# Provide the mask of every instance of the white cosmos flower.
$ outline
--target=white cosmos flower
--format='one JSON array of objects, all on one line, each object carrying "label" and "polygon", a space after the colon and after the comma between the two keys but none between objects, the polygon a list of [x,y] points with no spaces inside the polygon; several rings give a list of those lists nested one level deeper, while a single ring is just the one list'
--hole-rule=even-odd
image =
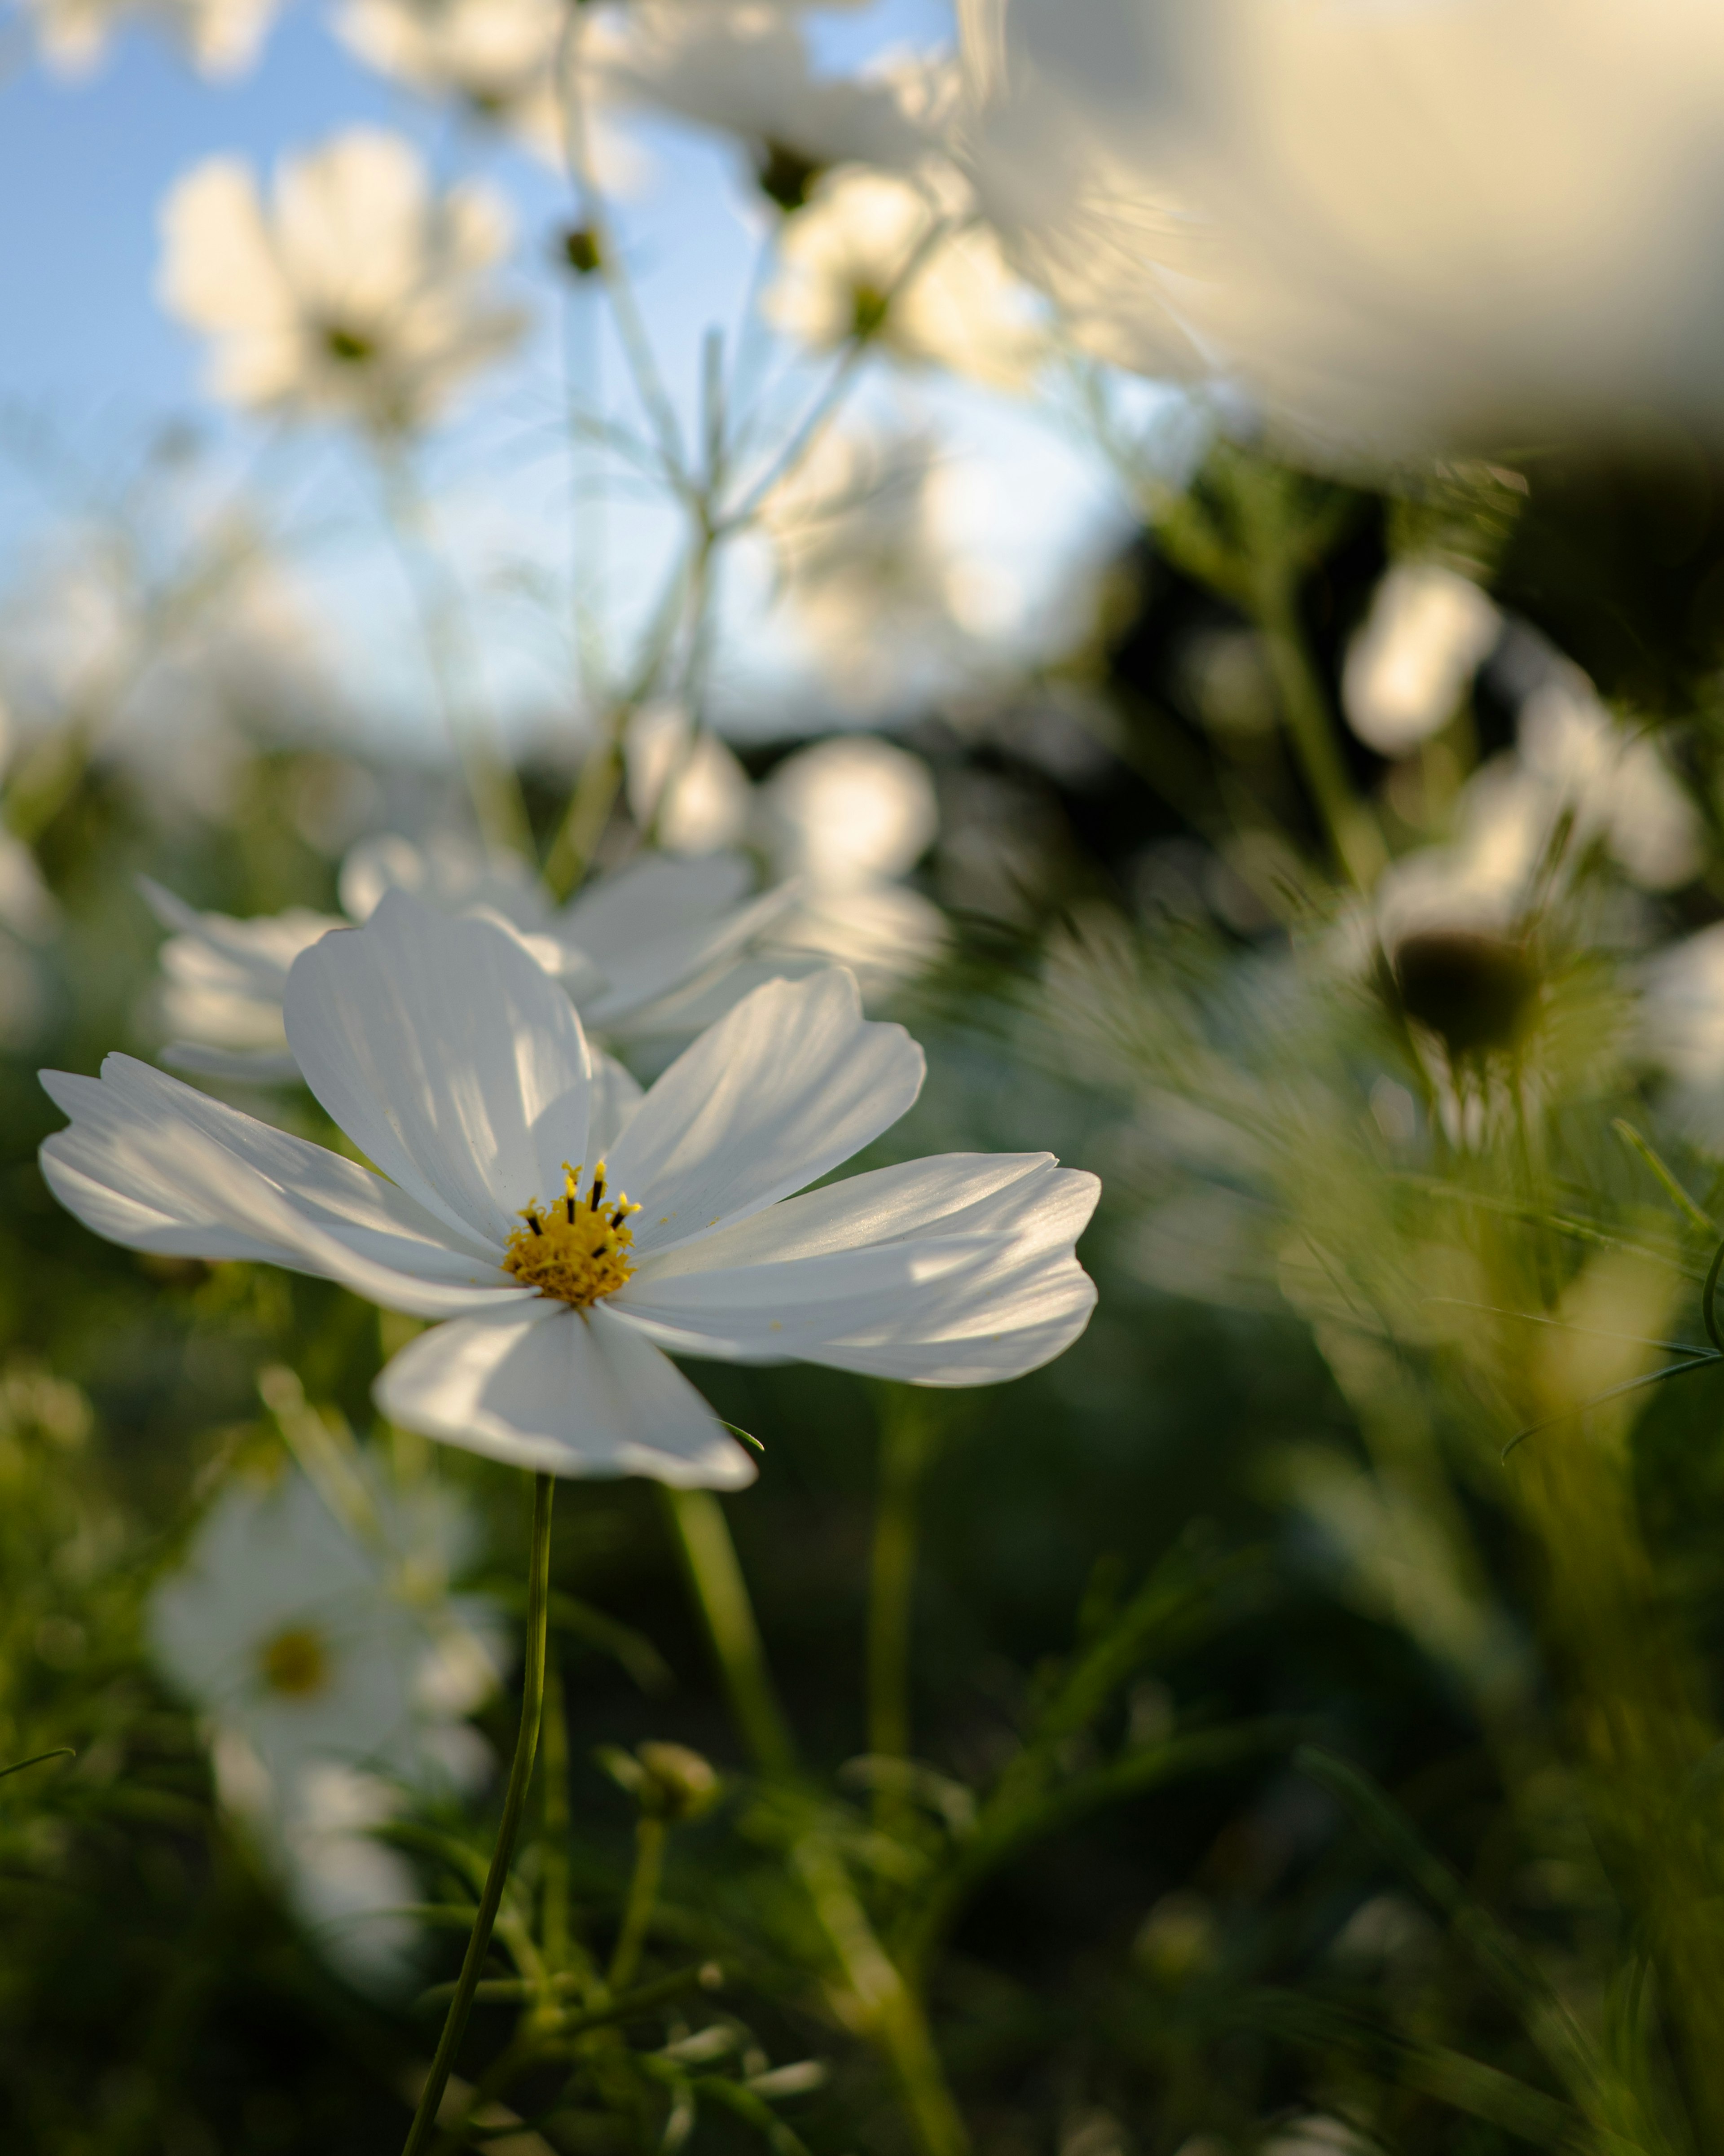
[{"label": "white cosmos flower", "polygon": [[959,135],[973,179],[1018,265],[1056,296],[1081,342],[1150,375],[1226,375],[1323,434],[1403,441],[1548,439],[1565,428],[1619,427],[1623,411],[1650,404],[1716,432],[1724,417],[1716,357],[1724,295],[1719,229],[1719,110],[1724,100],[1724,13],[1702,0],[962,0],[959,11],[969,98]]},{"label": "white cosmos flower", "polygon": [[944,367],[999,390],[1025,389],[1048,349],[1030,296],[1008,269],[996,234],[979,221],[967,187],[949,165],[931,160],[907,175],[843,166],[824,177],[783,231],[777,275],[762,298],[762,311],[774,326],[817,352],[834,349],[854,336],[865,335],[901,362]]},{"label": "white cosmos flower", "polygon": [[182,47],[200,72],[208,77],[228,77],[245,72],[255,59],[275,11],[275,0],[27,0],[42,52],[52,68],[71,76],[86,73],[99,63],[115,30],[130,18],[157,27]]},{"label": "white cosmos flower", "polygon": [[775,768],[760,791],[765,841],[781,871],[795,879],[802,896],[796,907],[772,932],[777,947],[845,964],[873,991],[881,992],[926,965],[946,941],[945,916],[931,901],[900,881],[920,861],[938,834],[938,810],[931,775],[921,758],[875,736],[834,736],[788,757]]},{"label": "white cosmos flower", "polygon": [[170,311],[214,341],[209,384],[216,395],[239,405],[306,418],[350,418],[386,434],[418,428],[438,414],[462,382],[516,342],[524,318],[495,296],[492,276],[511,243],[511,217],[502,197],[479,182],[463,183],[439,194],[419,155],[403,137],[357,128],[279,167],[271,206],[264,208],[252,168],[233,157],[210,158],[180,179],[163,204],[161,297]]},{"label": "white cosmos flower", "polygon": [[806,641],[835,702],[851,714],[904,703],[950,674],[964,643],[958,617],[962,571],[947,531],[948,502],[936,443],[926,432],[882,434],[859,426],[830,428],[764,504],[761,522],[775,554],[779,590],[794,625]]},{"label": "white cosmos flower", "polygon": [[351,51],[377,71],[426,95],[457,98],[477,117],[518,134],[556,162],[562,157],[562,124],[554,80],[556,56],[568,11],[561,0],[346,0],[335,18],[337,33]]},{"label": "white cosmos flower", "polygon": [[360,1981],[392,1982],[408,1969],[419,1928],[403,1911],[419,1896],[411,1866],[370,1832],[400,1812],[405,1791],[471,1788],[490,1770],[488,1748],[463,1717],[496,1685],[505,1640],[498,1613],[477,1597],[450,1598],[440,1584],[476,1548],[475,1524],[451,1492],[430,1484],[400,1492],[375,1474],[365,1478],[373,1536],[362,1539],[339,1520],[303,1475],[292,1471],[271,1485],[242,1477],[228,1484],[201,1522],[180,1567],[157,1584],[146,1610],[150,1645],[161,1671],[198,1711],[209,1736],[221,1800],[238,1817],[329,1956]]},{"label": "white cosmos flower", "polygon": [[898,1120],[920,1091],[924,1059],[901,1028],[865,1020],[854,978],[837,968],[762,986],[703,1034],[632,1106],[594,1087],[593,1060],[573,1007],[516,940],[490,921],[447,918],[392,891],[363,929],[326,937],[295,961],[285,998],[287,1038],[305,1080],[326,1111],[381,1174],[247,1117],[144,1064],[110,1055],[100,1079],[46,1073],[43,1082],[71,1122],[42,1147],[42,1171],[61,1202],[109,1240],[162,1254],[271,1262],[333,1279],[389,1308],[443,1321],[400,1353],[378,1380],[378,1404],[398,1424],[531,1469],[572,1475],[641,1473],[683,1486],[737,1486],[753,1478],[753,1466],[663,1350],[748,1363],[804,1360],[927,1384],[966,1385],[1012,1378],[1059,1354],[1086,1324],[1095,1291],[1073,1252],[1100,1186],[1045,1155],[959,1155],[921,1160],[808,1189]]},{"label": "white cosmos flower", "polygon": [[346,858],[340,879],[341,917],[300,908],[247,920],[197,911],[147,879],[142,887],[158,917],[172,932],[161,955],[167,983],[163,1011],[174,1036],[163,1057],[174,1066],[219,1079],[264,1083],[292,1082],[299,1075],[283,1029],[282,1004],[289,973],[299,953],[330,932],[368,919],[387,891],[407,891],[446,912],[490,917],[519,932],[536,959],[576,998],[591,1029],[617,1047],[693,1029],[685,1009],[690,993],[719,990],[747,948],[791,902],[788,888],[751,897],[752,871],[741,856],[728,853],[692,863],[651,855],[593,884],[559,910],[524,863],[440,835],[421,844],[393,835],[362,841]]},{"label": "white cosmos flower", "polygon": [[1378,583],[1367,619],[1349,647],[1342,675],[1342,703],[1348,722],[1360,739],[1384,755],[1399,756],[1438,732],[1454,716],[1466,685],[1501,635],[1501,618],[1492,601],[1471,580],[1434,562],[1398,564]]},{"label": "white cosmos flower", "polygon": [[599,106],[658,110],[738,136],[750,147],[768,191],[782,181],[793,208],[818,169],[841,163],[907,167],[927,154],[931,138],[917,112],[931,101],[917,67],[853,78],[815,74],[804,31],[785,9],[756,0],[714,0],[692,7],[684,0],[634,0],[634,5],[592,9],[585,19],[582,53],[589,95]]}]

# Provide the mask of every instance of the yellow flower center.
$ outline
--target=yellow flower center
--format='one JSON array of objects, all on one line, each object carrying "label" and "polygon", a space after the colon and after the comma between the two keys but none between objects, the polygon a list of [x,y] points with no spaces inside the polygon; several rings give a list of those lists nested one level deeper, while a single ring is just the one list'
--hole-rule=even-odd
[{"label": "yellow flower center", "polygon": [[262,1646],[258,1658],[263,1679],[269,1689],[290,1697],[304,1697],[324,1689],[330,1679],[329,1660],[324,1641],[317,1631],[307,1627],[290,1627],[278,1634]]},{"label": "yellow flower center", "polygon": [[502,1268],[522,1283],[577,1307],[585,1307],[622,1288],[634,1270],[625,1254],[634,1239],[625,1220],[641,1209],[620,1192],[608,1202],[605,1197],[605,1164],[600,1161],[586,1197],[580,1195],[581,1167],[565,1164],[566,1194],[548,1208],[536,1202],[521,1212],[525,1225],[511,1235]]}]

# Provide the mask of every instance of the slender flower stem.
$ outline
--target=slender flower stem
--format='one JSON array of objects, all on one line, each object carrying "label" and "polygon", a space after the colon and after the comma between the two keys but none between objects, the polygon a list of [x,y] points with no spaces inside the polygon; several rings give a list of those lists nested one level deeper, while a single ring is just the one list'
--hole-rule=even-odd
[{"label": "slender flower stem", "polygon": [[607,1979],[608,1988],[613,1994],[627,1989],[634,1977],[662,1879],[667,1831],[663,1820],[644,1816],[637,1825],[637,1856],[623,1917]]},{"label": "slender flower stem", "polygon": [[420,2156],[430,2143],[449,2079],[463,2036],[508,1877],[535,1758],[541,1713],[546,1667],[550,1535],[555,1478],[543,1474],[535,1476],[528,1593],[528,1608],[521,1716],[497,1840],[457,1985],[402,2156]]},{"label": "slender flower stem", "polygon": [[1276,568],[1256,579],[1256,613],[1293,750],[1338,866],[1357,889],[1370,891],[1386,863],[1386,852],[1376,819],[1352,788],[1342,754],[1328,698],[1319,680],[1286,573]]},{"label": "slender flower stem", "polygon": [[690,1583],[711,1643],[736,1724],[757,1764],[770,1772],[785,1772],[794,1764],[794,1746],[766,1662],[763,1645],[723,1511],[710,1491],[666,1488],[664,1492]]},{"label": "slender flower stem", "polygon": [[[881,1416],[879,1484],[872,1554],[867,1658],[868,1749],[876,1758],[902,1758],[911,1749],[910,1641],[916,1556],[918,1496],[929,1446],[926,1411],[919,1401],[895,1394],[885,1402]],[[903,1811],[901,1792],[882,1785],[876,1789],[874,1809],[877,1825],[887,1825]]]}]

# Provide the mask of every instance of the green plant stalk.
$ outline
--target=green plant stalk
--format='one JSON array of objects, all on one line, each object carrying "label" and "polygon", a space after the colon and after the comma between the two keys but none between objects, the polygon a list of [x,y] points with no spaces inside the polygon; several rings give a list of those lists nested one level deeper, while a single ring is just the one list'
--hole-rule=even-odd
[{"label": "green plant stalk", "polygon": [[723,1511],[711,1491],[664,1486],[664,1496],[693,1595],[709,1638],[736,1722],[756,1765],[770,1773],[785,1773],[794,1766],[795,1748],[767,1665],[763,1645]]},{"label": "green plant stalk", "polygon": [[533,1768],[542,1709],[546,1649],[550,1537],[554,1477],[541,1473],[534,1477],[525,1667],[521,1721],[498,1835],[456,1989],[402,2154],[422,2156],[436,2129],[439,2112],[464,2030],[506,1883]]},{"label": "green plant stalk", "polygon": [[570,1878],[568,1845],[569,1825],[567,1731],[563,1688],[560,1672],[554,1665],[547,1666],[543,1729],[544,1772],[541,1779],[541,1920],[545,1964],[552,1980],[568,1966]]},{"label": "green plant stalk", "polygon": [[613,1994],[627,1989],[634,1978],[662,1880],[667,1834],[666,1824],[660,1818],[642,1817],[636,1828],[636,1858],[621,1927],[606,1981]]},{"label": "green plant stalk", "polygon": [[855,2025],[883,2055],[899,2082],[907,2115],[922,2156],[967,2156],[970,2144],[967,2128],[952,2094],[921,2003],[881,1945],[841,1859],[824,1835],[808,1835],[795,1845],[792,1859],[807,1891],[813,1914],[837,1960],[852,1999]]},{"label": "green plant stalk", "polygon": [[[918,1532],[918,1499],[928,1450],[926,1418],[918,1404],[894,1394],[884,1404],[880,1419],[879,1481],[872,1554],[867,1650],[868,1749],[875,1758],[903,1758],[910,1753],[911,1737],[910,1653]],[[887,1828],[906,1811],[902,1791],[881,1786],[874,1794],[875,1823]]]},{"label": "green plant stalk", "polygon": [[1253,609],[1266,648],[1289,738],[1337,865],[1356,887],[1368,892],[1386,865],[1387,854],[1374,816],[1352,788],[1337,740],[1335,722],[1298,616],[1296,596],[1287,569],[1272,562],[1250,581]]}]

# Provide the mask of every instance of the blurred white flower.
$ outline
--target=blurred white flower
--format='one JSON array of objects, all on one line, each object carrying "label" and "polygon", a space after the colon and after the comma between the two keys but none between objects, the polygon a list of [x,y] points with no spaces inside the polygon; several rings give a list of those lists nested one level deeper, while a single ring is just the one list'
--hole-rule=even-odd
[{"label": "blurred white flower", "polygon": [[1469,680],[1499,639],[1501,619],[1491,599],[1470,580],[1433,562],[1397,565],[1383,577],[1374,594],[1368,618],[1349,646],[1342,675],[1342,701],[1348,723],[1362,741],[1384,755],[1398,756],[1437,732],[1453,717]]},{"label": "blurred white flower", "polygon": [[511,217],[502,197],[480,182],[464,182],[439,194],[418,152],[400,136],[359,128],[278,167],[272,206],[265,209],[251,167],[233,157],[211,158],[181,178],[163,203],[161,297],[170,311],[214,341],[209,382],[213,394],[239,405],[299,417],[350,418],[385,434],[415,429],[438,415],[462,383],[517,341],[524,318],[495,296],[494,273],[511,244]]},{"label": "blurred white flower", "polygon": [[1724,305],[1718,228],[1724,16],[1709,0],[1666,0],[1631,9],[1614,0],[1429,0],[1289,5],[1277,0],[970,0],[959,9],[968,95],[961,143],[983,201],[1019,266],[1058,299],[1080,342],[1149,375],[1228,375],[1317,429],[1347,437],[1546,439],[1568,426],[1615,428],[1624,409],[1653,405],[1716,431],[1724,417],[1716,354]]},{"label": "blurred white flower", "polygon": [[88,73],[102,59],[111,35],[127,20],[136,20],[160,29],[185,50],[200,72],[209,77],[230,77],[246,71],[254,61],[276,10],[276,0],[26,0],[43,56],[60,73],[74,75]]},{"label": "blurred white flower", "polygon": [[624,747],[628,803],[636,824],[669,853],[699,855],[732,845],[745,835],[753,789],[734,752],[708,727],[695,728],[687,711],[675,704],[662,703],[645,706],[635,714],[628,728]]},{"label": "blurred white flower", "polygon": [[978,220],[967,188],[948,166],[930,161],[906,176],[845,166],[824,177],[782,233],[777,274],[762,299],[762,311],[775,327],[816,352],[833,350],[853,337],[866,336],[902,362],[943,367],[999,390],[1025,389],[1045,355],[1046,342],[1033,299],[1008,268],[995,234]]},{"label": "blurred white flower", "polygon": [[[400,1426],[536,1471],[586,1476],[639,1473],[677,1486],[737,1487],[753,1479],[752,1462],[669,1358],[670,1352],[755,1364],[798,1360],[942,1387],[1001,1381],[1042,1365],[1079,1336],[1095,1298],[1073,1250],[1100,1194],[1095,1178],[1060,1168],[1050,1155],[951,1155],[881,1169],[810,1189],[906,1113],[921,1087],[923,1056],[900,1027],[865,1020],[854,979],[837,968],[757,988],[630,1103],[599,1087],[575,1009],[513,937],[489,921],[449,919],[393,891],[363,928],[324,938],[295,961],[285,998],[288,1039],[311,1091],[377,1172],[244,1116],[141,1063],[110,1055],[100,1079],[43,1074],[70,1124],[44,1143],[41,1170],[57,1197],[94,1231],[130,1248],[275,1264],[333,1280],[383,1306],[439,1321],[387,1366],[375,1396]],[[280,1649],[280,1676],[306,1691],[322,1666],[295,1636]],[[253,1668],[280,1629],[254,1632]]]},{"label": "blurred white flower", "polygon": [[1724,922],[1680,940],[1657,954],[1644,968],[1640,1015],[1641,1043],[1650,1060],[1665,1071],[1675,1082],[1674,1112],[1677,1121],[1699,1142],[1715,1150],[1724,1146]]},{"label": "blurred white flower", "polygon": [[921,759],[876,737],[837,737],[791,756],[776,767],[760,791],[762,837],[777,867],[798,880],[798,905],[773,932],[774,944],[789,952],[817,955],[851,968],[870,993],[879,993],[928,964],[946,941],[945,917],[931,901],[898,881],[916,866],[938,834],[938,812],[931,777]]},{"label": "blurred white flower", "polygon": [[[462,1719],[495,1686],[504,1651],[500,1620],[488,1603],[442,1590],[450,1570],[471,1558],[477,1540],[474,1523],[451,1492],[429,1483],[403,1493],[372,1472],[363,1481],[370,1533],[360,1534],[336,1517],[312,1484],[295,1470],[271,1486],[241,1478],[228,1484],[202,1521],[180,1568],[156,1586],[146,1615],[152,1653],[166,1676],[198,1708],[210,1732],[219,1793],[284,1878],[301,1917],[319,1933],[331,1957],[358,1976],[386,1979],[401,1974],[418,1936],[416,1924],[396,1912],[418,1897],[410,1867],[367,1832],[398,1813],[406,1792],[470,1786],[489,1766],[484,1743]],[[483,1674],[459,1693],[438,1690],[437,1673],[454,1661]]]},{"label": "blurred white flower", "polygon": [[735,855],[693,863],[650,855],[591,885],[559,910],[526,865],[440,834],[418,845],[395,834],[361,841],[344,860],[339,884],[342,916],[301,909],[246,920],[196,910],[148,879],[141,888],[170,936],[162,949],[163,1014],[173,1035],[162,1060],[208,1077],[262,1083],[292,1082],[300,1075],[287,1045],[282,1009],[288,975],[299,954],[331,931],[367,920],[388,891],[408,892],[445,913],[490,919],[506,927],[577,1002],[593,1031],[619,1046],[683,1029],[682,1004],[689,990],[716,988],[790,900],[789,892],[752,896],[749,866]]},{"label": "blurred white flower", "polygon": [[1691,880],[1700,866],[1701,835],[1697,814],[1653,740],[1614,719],[1578,668],[1553,658],[1520,708],[1517,753],[1492,759],[1462,789],[1454,843],[1417,850],[1391,865],[1374,894],[1377,919],[1386,945],[1421,928],[1510,930],[1534,904],[1566,822],[1568,850],[1599,844],[1632,882],[1650,891],[1675,888]]},{"label": "blurred white flower", "polygon": [[787,208],[798,207],[819,170],[842,162],[904,167],[926,156],[931,141],[925,116],[934,103],[923,69],[912,65],[861,76],[816,75],[803,27],[784,8],[757,0],[634,0],[634,5],[593,8],[586,18],[582,50],[588,93],[598,105],[662,110],[738,137],[752,150],[762,186]]},{"label": "blurred white flower", "polygon": [[962,642],[954,557],[942,529],[940,465],[935,441],[925,433],[881,435],[834,427],[820,436],[813,450],[765,503],[761,521],[776,555],[780,588],[793,623],[813,650],[830,695],[847,711],[859,712],[914,695],[942,670]]},{"label": "blurred white flower", "polygon": [[454,98],[476,117],[518,135],[555,163],[563,156],[562,120],[554,75],[557,53],[568,11],[562,0],[345,0],[336,18],[336,33],[352,52],[377,71],[427,96]]},{"label": "blurred white flower", "polygon": [[1694,879],[1702,862],[1702,835],[1697,811],[1670,771],[1654,738],[1617,721],[1578,669],[1557,668],[1521,705],[1518,729],[1521,760],[1574,815],[1578,838],[1603,837],[1611,854],[1634,882],[1650,891],[1675,889]]}]

